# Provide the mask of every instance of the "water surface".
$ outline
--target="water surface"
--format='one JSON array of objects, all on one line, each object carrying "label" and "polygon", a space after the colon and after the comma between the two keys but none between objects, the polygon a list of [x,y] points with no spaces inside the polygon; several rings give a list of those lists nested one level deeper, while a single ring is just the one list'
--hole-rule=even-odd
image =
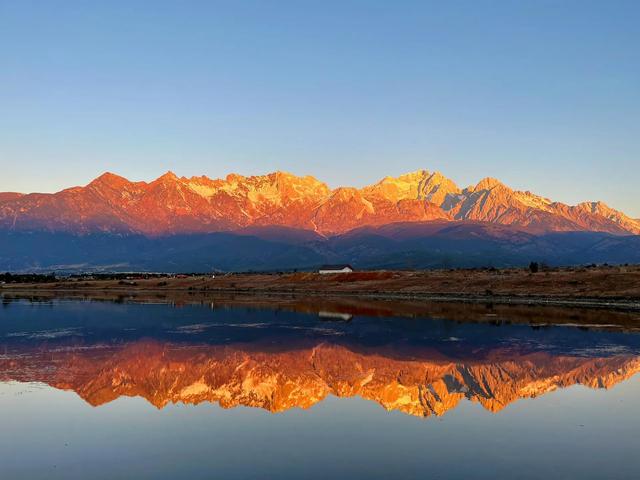
[{"label": "water surface", "polygon": [[[0,463],[5,478],[485,478],[639,478],[640,416],[637,412],[640,389],[640,335],[628,327],[618,328],[605,312],[595,316],[607,327],[539,326],[513,320],[504,311],[486,314],[488,321],[467,321],[427,315],[382,316],[326,306],[317,309],[251,308],[218,303],[177,305],[164,303],[108,302],[53,299],[47,301],[5,300],[0,309]],[[542,310],[531,315],[550,316]]]}]

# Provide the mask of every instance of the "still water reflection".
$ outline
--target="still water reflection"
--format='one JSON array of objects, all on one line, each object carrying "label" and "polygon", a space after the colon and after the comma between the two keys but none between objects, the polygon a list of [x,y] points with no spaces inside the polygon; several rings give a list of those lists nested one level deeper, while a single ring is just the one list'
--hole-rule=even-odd
[{"label": "still water reflection", "polygon": [[613,328],[535,327],[525,324],[465,322],[431,318],[374,317],[321,310],[306,313],[284,310],[150,304],[52,300],[48,302],[6,301],[0,312],[0,410],[4,425],[0,433],[0,463],[8,478],[188,478],[319,478],[348,476],[352,478],[415,478],[432,475],[438,478],[538,478],[549,475],[558,478],[636,478],[639,474],[640,383],[635,375],[640,369],[640,334]]}]

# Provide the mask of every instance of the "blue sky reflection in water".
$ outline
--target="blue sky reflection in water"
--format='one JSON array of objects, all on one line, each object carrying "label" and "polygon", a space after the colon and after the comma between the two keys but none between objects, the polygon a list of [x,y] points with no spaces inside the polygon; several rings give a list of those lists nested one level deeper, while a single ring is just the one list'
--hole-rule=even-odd
[{"label": "blue sky reflection in water", "polygon": [[[640,471],[638,449],[640,377],[632,375],[639,368],[640,334],[563,327],[533,328],[526,325],[463,323],[446,320],[356,317],[349,322],[320,320],[316,315],[282,311],[130,304],[55,302],[51,304],[12,302],[0,310],[0,410],[4,422],[0,435],[0,460],[4,478],[425,478],[637,478]],[[236,395],[226,409],[204,398],[217,388]],[[320,396],[306,409],[295,407],[307,400],[294,395],[307,390]],[[194,396],[185,403],[172,403],[188,386]],[[440,417],[429,412],[438,407],[435,392],[447,411]],[[267,391],[274,377],[282,381],[280,392]],[[412,408],[411,391],[426,392]],[[513,400],[490,412],[492,401]],[[609,389],[591,388],[576,383],[590,383],[593,388],[609,383]],[[270,411],[265,399],[280,402]],[[533,398],[525,392],[540,389]],[[149,398],[126,396],[136,392]],[[129,330],[120,328],[128,320]],[[198,405],[187,402],[200,398]]]}]

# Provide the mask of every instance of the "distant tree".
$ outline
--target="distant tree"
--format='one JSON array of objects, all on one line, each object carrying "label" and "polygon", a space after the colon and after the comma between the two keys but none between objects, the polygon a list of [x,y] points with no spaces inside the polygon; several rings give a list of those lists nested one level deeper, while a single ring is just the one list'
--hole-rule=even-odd
[{"label": "distant tree", "polygon": [[532,261],[529,266],[529,269],[531,273],[537,273],[539,270],[539,264],[536,262],[534,262]]}]

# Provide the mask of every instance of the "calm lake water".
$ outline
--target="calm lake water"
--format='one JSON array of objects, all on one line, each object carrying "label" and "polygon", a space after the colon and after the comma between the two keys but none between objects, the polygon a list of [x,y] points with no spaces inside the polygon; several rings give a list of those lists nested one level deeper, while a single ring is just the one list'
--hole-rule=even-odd
[{"label": "calm lake water", "polygon": [[416,315],[412,318],[353,313],[346,310],[243,308],[216,304],[190,305],[64,300],[34,301],[5,299],[0,308],[0,473],[2,479],[263,478],[461,478],[640,478],[640,335],[629,329],[540,326],[509,322],[508,313],[479,323]]}]

